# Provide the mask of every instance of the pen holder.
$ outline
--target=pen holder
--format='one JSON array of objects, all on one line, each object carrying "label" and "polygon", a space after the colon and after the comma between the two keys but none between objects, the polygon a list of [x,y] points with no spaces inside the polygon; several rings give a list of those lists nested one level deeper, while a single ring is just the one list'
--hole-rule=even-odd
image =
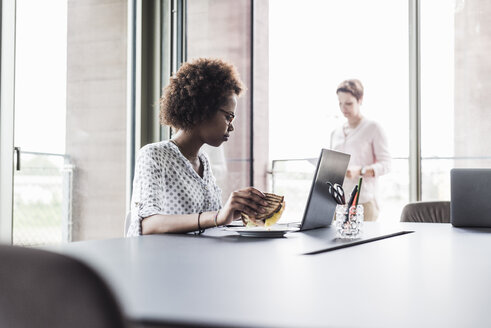
[{"label": "pen holder", "polygon": [[363,231],[364,211],[363,205],[351,206],[349,211],[347,205],[337,205],[336,210],[335,222],[336,234],[337,238],[343,238],[352,239],[360,237]]}]

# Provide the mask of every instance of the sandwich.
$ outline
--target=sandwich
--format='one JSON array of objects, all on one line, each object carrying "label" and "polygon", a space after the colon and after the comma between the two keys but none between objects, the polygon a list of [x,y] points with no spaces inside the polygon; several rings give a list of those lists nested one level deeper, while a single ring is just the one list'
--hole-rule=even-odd
[{"label": "sandwich", "polygon": [[262,207],[267,211],[263,213],[258,213],[258,216],[252,217],[242,212],[241,217],[243,222],[246,227],[270,227],[276,223],[280,218],[283,212],[285,207],[284,196],[280,196],[272,193],[265,193],[266,198],[265,199],[268,204]]}]

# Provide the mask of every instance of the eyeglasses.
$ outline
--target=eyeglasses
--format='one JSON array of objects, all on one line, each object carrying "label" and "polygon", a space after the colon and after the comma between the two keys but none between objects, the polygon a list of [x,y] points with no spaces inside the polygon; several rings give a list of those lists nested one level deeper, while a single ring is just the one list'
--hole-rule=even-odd
[{"label": "eyeglasses", "polygon": [[230,124],[231,124],[235,118],[235,114],[221,109],[218,110],[226,114],[226,119],[229,125]]}]

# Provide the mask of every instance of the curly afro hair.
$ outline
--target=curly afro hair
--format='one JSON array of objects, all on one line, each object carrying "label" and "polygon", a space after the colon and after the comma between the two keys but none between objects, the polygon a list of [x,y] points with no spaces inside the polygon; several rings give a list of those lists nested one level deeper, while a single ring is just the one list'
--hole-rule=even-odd
[{"label": "curly afro hair", "polygon": [[170,78],[170,83],[165,87],[163,95],[160,100],[160,118],[161,124],[169,125],[177,129],[187,130],[192,128],[199,123],[211,118],[227,101],[229,96],[234,93],[239,97],[245,88],[234,66],[219,59],[199,58],[183,64],[176,74]]}]

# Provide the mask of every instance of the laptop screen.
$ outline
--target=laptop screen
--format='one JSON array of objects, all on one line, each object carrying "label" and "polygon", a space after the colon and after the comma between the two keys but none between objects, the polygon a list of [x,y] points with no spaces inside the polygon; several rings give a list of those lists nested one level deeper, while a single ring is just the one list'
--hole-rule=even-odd
[{"label": "laptop screen", "polygon": [[452,225],[460,227],[491,227],[491,201],[490,203],[491,193],[490,189],[491,183],[491,169],[479,168],[460,168],[451,170],[451,221]]},{"label": "laptop screen", "polygon": [[326,226],[330,225],[333,219],[337,203],[329,192],[327,182],[343,185],[344,179],[350,158],[349,154],[326,149],[322,149],[317,164],[305,210],[300,230],[307,230]]}]

